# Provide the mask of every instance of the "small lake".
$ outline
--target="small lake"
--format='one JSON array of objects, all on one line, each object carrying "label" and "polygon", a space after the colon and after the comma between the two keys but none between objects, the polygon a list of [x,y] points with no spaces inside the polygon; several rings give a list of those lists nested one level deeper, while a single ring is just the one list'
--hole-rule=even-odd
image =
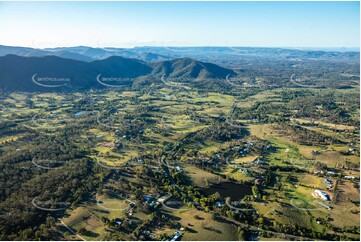
[{"label": "small lake", "polygon": [[235,201],[243,199],[246,195],[252,195],[252,187],[247,185],[241,184],[237,184],[229,182],[223,182],[225,183],[214,184],[206,188],[201,189],[205,194],[209,196],[217,192],[219,193],[222,198],[231,197],[231,201]]}]

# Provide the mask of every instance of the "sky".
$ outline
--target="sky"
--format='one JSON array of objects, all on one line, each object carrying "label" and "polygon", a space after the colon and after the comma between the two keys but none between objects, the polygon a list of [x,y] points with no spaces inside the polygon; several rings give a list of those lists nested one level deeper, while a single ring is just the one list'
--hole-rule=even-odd
[{"label": "sky", "polygon": [[359,2],[0,2],[0,45],[21,46],[36,48],[67,46],[118,47],[149,46],[249,46],[272,47],[359,47],[360,37],[360,7]]}]

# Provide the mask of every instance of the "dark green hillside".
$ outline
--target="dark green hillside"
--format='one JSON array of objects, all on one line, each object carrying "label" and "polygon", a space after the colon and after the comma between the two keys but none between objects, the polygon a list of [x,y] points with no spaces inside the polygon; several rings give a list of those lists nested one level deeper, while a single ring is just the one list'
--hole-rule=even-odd
[{"label": "dark green hillside", "polygon": [[160,76],[165,75],[172,78],[196,78],[200,79],[209,78],[225,78],[229,74],[234,74],[233,70],[227,69],[211,63],[200,62],[190,58],[181,58],[149,64],[154,68],[152,74],[156,76]]}]

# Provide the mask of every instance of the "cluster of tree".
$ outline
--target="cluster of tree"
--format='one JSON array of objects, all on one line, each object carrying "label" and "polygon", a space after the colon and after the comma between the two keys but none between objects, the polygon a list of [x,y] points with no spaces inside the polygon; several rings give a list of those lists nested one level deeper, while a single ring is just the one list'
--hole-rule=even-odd
[{"label": "cluster of tree", "polygon": [[196,140],[204,140],[208,139],[212,140],[225,142],[234,139],[239,139],[245,136],[248,132],[247,130],[240,127],[238,127],[234,125],[225,125],[224,122],[218,122],[220,121],[212,123],[212,125],[204,129],[203,129],[199,132],[197,134],[194,138]]},{"label": "cluster of tree", "polygon": [[[93,192],[110,174],[110,170],[102,168],[86,157],[88,149],[86,143],[75,143],[73,138],[80,135],[81,129],[69,126],[68,129],[61,130],[56,134],[37,133],[34,137],[26,141],[29,145],[23,142],[20,150],[9,152],[1,156],[0,165],[1,172],[0,177],[0,217],[1,240],[51,239],[48,228],[44,228],[46,220],[50,220],[49,217],[56,218],[63,215],[66,208],[82,201],[85,196]],[[42,160],[57,161],[59,166],[54,167],[42,168],[38,163]],[[51,161],[46,165],[52,165]],[[39,231],[44,232],[41,236]]]},{"label": "cluster of tree", "polygon": [[331,145],[334,144],[345,144],[345,143],[331,136],[327,136],[319,132],[314,131],[303,127],[298,125],[290,125],[281,123],[276,128],[281,135],[289,137],[295,142],[296,142],[302,145],[313,146]]}]

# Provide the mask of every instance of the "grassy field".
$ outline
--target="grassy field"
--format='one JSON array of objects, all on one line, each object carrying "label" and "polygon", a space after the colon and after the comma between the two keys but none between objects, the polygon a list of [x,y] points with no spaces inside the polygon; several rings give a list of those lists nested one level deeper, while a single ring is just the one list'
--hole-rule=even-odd
[{"label": "grassy field", "polygon": [[207,180],[209,185],[211,182],[217,183],[223,180],[220,176],[213,174],[191,165],[185,165],[184,168],[186,175],[190,177],[190,179],[194,184],[195,185],[199,187],[206,187]]},{"label": "grassy field", "polygon": [[358,189],[354,187],[352,183],[348,181],[342,181],[339,187],[340,191],[338,197],[337,202],[334,203],[334,209],[330,212],[333,219],[332,224],[338,227],[349,226],[356,226],[354,225],[360,226],[360,206],[359,208],[360,200],[360,193]]},{"label": "grassy field", "polygon": [[327,185],[324,183],[323,182],[324,178],[316,176],[317,175],[305,174],[297,174],[296,176],[299,184],[302,184],[306,186],[313,187],[321,189],[326,189]]},{"label": "grassy field", "polygon": [[0,137],[0,144],[11,141],[15,141],[20,138],[21,138],[21,135],[12,135],[10,136]]},{"label": "grassy field", "polygon": [[[62,220],[65,224],[82,237],[87,240],[102,240],[103,237],[105,232],[105,225],[98,219],[89,212],[89,210],[83,207],[78,207],[75,209],[70,211],[68,217],[63,218]],[[79,234],[80,229],[81,229],[84,228],[88,231],[87,232],[83,234]]]},{"label": "grassy field", "polygon": [[229,166],[222,170],[221,174],[227,175],[230,178],[232,178],[240,182],[243,182],[250,181],[254,180],[254,177],[248,174],[248,175],[243,173],[238,170],[240,169],[235,169],[230,166]]},{"label": "grassy field", "polygon": [[[129,204],[131,200],[126,200],[120,197],[110,197],[106,195],[99,195],[99,194],[95,196],[94,200],[90,200],[77,207],[74,209],[67,211],[68,213],[62,220],[65,224],[82,237],[87,240],[102,240],[107,233],[108,233],[109,227],[101,221],[101,217],[105,217],[111,220],[116,218],[123,219],[127,217],[136,222],[143,221],[150,218],[151,215],[146,214],[138,208],[133,209],[133,215],[129,217],[126,212],[130,209]],[[79,234],[80,229],[84,228],[88,231],[83,234]]]},{"label": "grassy field", "polygon": [[306,119],[295,118],[290,120],[297,122],[301,124],[307,124],[312,123],[317,125],[318,124],[319,124],[328,128],[343,131],[352,131],[356,128],[353,126],[343,125],[339,124],[335,124],[319,121],[313,121]]},{"label": "grassy field", "polygon": [[187,241],[189,240],[206,241],[226,240],[231,241],[238,240],[235,226],[231,225],[227,223],[219,222],[212,219],[212,215],[208,213],[194,209],[183,211],[177,211],[172,214],[180,219],[179,222],[185,227],[189,227],[191,231],[187,231],[181,239]]},{"label": "grassy field", "polygon": [[[359,164],[359,157],[355,155],[344,155],[339,152],[342,151],[348,151],[348,145],[333,145],[322,149],[318,146],[309,146],[301,145],[291,140],[287,137],[282,135],[277,132],[272,125],[268,124],[264,125],[249,125],[251,134],[263,139],[270,141],[274,146],[278,147],[278,151],[270,156],[271,164],[280,165],[286,165],[285,161],[286,162],[290,162],[295,165],[306,168],[310,167],[310,163],[315,163],[313,162],[319,161],[325,164],[330,167],[335,167],[337,163],[344,162],[348,158],[352,164]],[[312,157],[313,159],[312,151],[317,149],[320,153],[316,156],[316,160],[311,162]]]}]

